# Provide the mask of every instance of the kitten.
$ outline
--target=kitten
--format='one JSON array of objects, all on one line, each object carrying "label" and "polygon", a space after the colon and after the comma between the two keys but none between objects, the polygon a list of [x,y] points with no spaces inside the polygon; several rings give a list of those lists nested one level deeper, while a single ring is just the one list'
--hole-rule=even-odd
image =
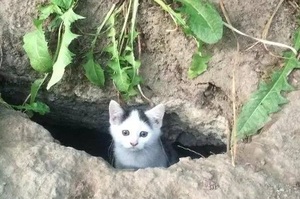
[{"label": "kitten", "polygon": [[115,101],[111,100],[109,106],[109,112],[110,132],[113,138],[114,144],[114,166],[119,169],[135,169],[151,167],[166,167],[170,165],[170,163],[160,138],[161,134],[161,130],[160,129],[162,125],[165,108],[163,104],[160,104],[151,109],[144,112],[144,111],[137,109],[126,111]]}]

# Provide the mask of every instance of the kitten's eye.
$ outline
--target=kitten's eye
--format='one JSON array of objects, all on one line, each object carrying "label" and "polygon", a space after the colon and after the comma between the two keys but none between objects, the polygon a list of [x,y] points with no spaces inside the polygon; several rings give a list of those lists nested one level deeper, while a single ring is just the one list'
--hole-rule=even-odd
[{"label": "kitten's eye", "polygon": [[145,131],[141,131],[140,133],[140,137],[146,137],[148,134],[149,133]]},{"label": "kitten's eye", "polygon": [[127,136],[131,133],[127,130],[122,130],[122,131],[123,136]]}]

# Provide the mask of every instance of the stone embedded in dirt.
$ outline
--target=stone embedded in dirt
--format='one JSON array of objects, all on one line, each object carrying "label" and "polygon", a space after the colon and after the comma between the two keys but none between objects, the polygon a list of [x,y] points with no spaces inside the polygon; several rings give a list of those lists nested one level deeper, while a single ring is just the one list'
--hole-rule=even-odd
[{"label": "stone embedded in dirt", "polygon": [[[254,162],[233,167],[230,160],[226,154],[209,156],[209,158],[193,160],[186,158],[181,159],[180,162],[168,168],[143,169],[135,171],[116,170],[101,158],[94,157],[82,151],[76,150],[70,147],[65,147],[56,142],[43,127],[31,121],[22,113],[0,107],[0,194],[2,198],[22,198],[26,199],[39,198],[112,198],[189,198],[193,199],[204,198],[248,198],[300,198],[300,189],[287,184],[275,174],[276,170],[255,169],[258,163]],[[273,154],[274,163],[270,160],[269,164],[275,163],[278,157]],[[283,150],[279,156],[285,155]]]}]

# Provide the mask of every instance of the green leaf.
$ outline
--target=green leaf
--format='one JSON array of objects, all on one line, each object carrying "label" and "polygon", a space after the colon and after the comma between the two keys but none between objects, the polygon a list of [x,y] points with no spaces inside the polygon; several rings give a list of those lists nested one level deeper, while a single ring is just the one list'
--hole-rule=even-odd
[{"label": "green leaf", "polygon": [[138,69],[140,68],[141,62],[135,58],[134,51],[133,52],[134,46],[134,42],[138,36],[138,32],[136,30],[136,19],[138,7],[139,5],[138,0],[134,0],[132,7],[132,11],[131,24],[129,35],[129,41],[125,49],[125,50],[124,54],[122,58],[129,64],[128,68],[127,73],[130,79],[130,84],[127,92],[127,96],[131,97],[136,95],[138,93],[135,91],[135,87],[140,84],[141,80],[141,78],[138,74]]},{"label": "green leaf", "polygon": [[121,68],[120,64],[121,63],[115,60],[111,60],[108,64],[108,65],[113,71],[113,73],[112,78],[117,88],[120,92],[127,92],[129,88],[130,84],[130,80],[126,72],[126,68]]},{"label": "green leaf", "polygon": [[108,63],[108,66],[113,70],[112,77],[113,80],[117,88],[120,92],[127,92],[129,88],[130,84],[130,80],[128,75],[126,72],[126,68],[122,68],[121,66],[120,57],[118,49],[118,43],[116,37],[115,20],[115,14],[114,12],[108,20],[108,22],[111,27],[109,31],[108,36],[111,40],[111,45],[105,50],[112,55],[111,59]]},{"label": "green leaf", "polygon": [[207,70],[207,63],[209,62],[210,58],[210,56],[202,56],[199,51],[193,55],[193,56],[191,65],[188,71],[188,77],[192,79],[198,76]]},{"label": "green leaf", "polygon": [[53,85],[60,81],[63,76],[65,69],[65,67],[71,63],[72,62],[72,58],[74,55],[68,48],[68,47],[73,40],[79,36],[71,32],[71,25],[74,21],[85,18],[81,16],[76,14],[72,9],[70,9],[62,15],[61,18],[63,22],[64,26],[64,30],[65,30],[62,36],[61,43],[57,59],[53,66],[53,72],[51,78],[48,83],[47,87],[48,91]]},{"label": "green leaf", "polygon": [[45,104],[41,102],[38,101],[31,104],[27,104],[18,106],[11,106],[13,107],[20,110],[31,111],[39,113],[41,115],[43,115],[50,112],[50,108]]},{"label": "green leaf", "polygon": [[209,44],[211,44],[215,43],[221,39],[223,34],[223,23],[222,19],[217,11],[213,6],[212,4],[199,0],[177,0],[182,3],[182,7],[180,10],[181,12],[187,15],[187,25],[197,39]]},{"label": "green leaf", "polygon": [[44,31],[41,28],[41,21],[36,20],[35,23],[37,27],[37,29],[31,32],[24,35],[23,39],[24,43],[23,47],[29,58],[32,68],[36,70],[37,71],[42,73],[51,71],[52,67],[52,59],[50,54],[48,50],[48,44],[46,40]]},{"label": "green leaf", "polygon": [[288,82],[287,78],[291,71],[295,68],[299,67],[299,63],[296,57],[292,54],[288,54],[288,58],[287,56],[284,68],[274,72],[269,83],[263,82],[259,85],[259,89],[251,95],[250,100],[244,105],[240,114],[238,118],[237,125],[237,137],[241,139],[251,135],[256,134],[259,129],[262,128],[269,119],[269,115],[280,110],[280,105],[289,102],[281,94],[282,91],[291,91],[293,88]]},{"label": "green leaf", "polygon": [[49,5],[44,6],[39,9],[40,10],[40,14],[38,19],[40,20],[44,20],[48,18],[51,14],[55,13],[61,15],[63,14],[61,10],[57,5],[53,4],[49,4]]},{"label": "green leaf", "polygon": [[100,87],[103,87],[105,82],[104,72],[100,65],[94,61],[93,53],[91,52],[90,52],[86,54],[86,58],[87,60],[85,64],[83,66],[85,70],[85,74],[88,79],[94,84]]},{"label": "green leaf", "polygon": [[300,27],[296,32],[294,38],[294,48],[298,51],[300,48]]},{"label": "green leaf", "polygon": [[66,10],[70,9],[74,2],[74,0],[51,0],[52,3],[60,7],[65,9]]},{"label": "green leaf", "polygon": [[172,18],[175,22],[175,23],[180,25],[181,26],[186,30],[189,29],[186,24],[186,23],[181,14],[174,11],[170,6],[165,4],[164,1],[160,0],[153,0],[157,3],[162,7],[162,9],[169,13]]},{"label": "green leaf", "polygon": [[35,80],[31,86],[30,99],[30,104],[33,104],[36,98],[38,92],[45,79],[44,77],[43,79],[39,79]]}]

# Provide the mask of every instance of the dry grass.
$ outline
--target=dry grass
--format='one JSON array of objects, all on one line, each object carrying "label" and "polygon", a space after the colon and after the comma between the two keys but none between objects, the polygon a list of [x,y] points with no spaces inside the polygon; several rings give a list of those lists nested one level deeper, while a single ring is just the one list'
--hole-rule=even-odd
[{"label": "dry grass", "polygon": [[[236,116],[236,67],[239,63],[239,57],[240,47],[239,43],[238,38],[235,32],[232,29],[232,32],[236,40],[236,54],[232,70],[232,102],[233,118],[233,122],[232,133],[228,133],[227,138],[227,153],[231,152],[232,165],[235,166],[236,148],[237,142],[236,133],[237,135],[236,126],[237,121]],[[221,0],[220,3],[221,8],[227,22],[227,23],[231,25],[231,23],[226,11],[223,0]],[[232,149],[231,147],[232,144]]]}]

